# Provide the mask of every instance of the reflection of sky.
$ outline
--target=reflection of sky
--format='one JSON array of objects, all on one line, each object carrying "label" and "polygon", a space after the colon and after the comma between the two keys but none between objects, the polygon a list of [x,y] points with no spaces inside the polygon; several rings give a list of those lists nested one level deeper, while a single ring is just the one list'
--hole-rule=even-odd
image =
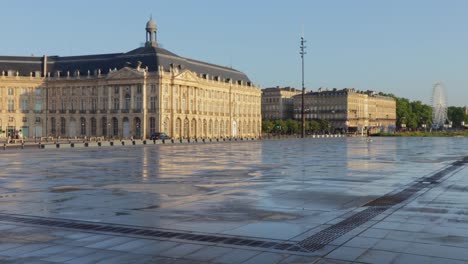
[{"label": "reflection of sky", "polygon": [[217,144],[155,145],[118,147],[48,150],[23,150],[16,152],[0,152],[0,210],[4,212],[105,221],[124,221],[130,224],[142,224],[154,226],[165,226],[178,221],[193,221],[197,219],[242,219],[253,220],[261,216],[270,219],[296,219],[299,207],[301,215],[316,212],[330,212],[360,205],[365,201],[388,192],[415,179],[426,175],[465,155],[468,142],[467,138],[375,138],[369,143],[364,138],[299,139]]}]

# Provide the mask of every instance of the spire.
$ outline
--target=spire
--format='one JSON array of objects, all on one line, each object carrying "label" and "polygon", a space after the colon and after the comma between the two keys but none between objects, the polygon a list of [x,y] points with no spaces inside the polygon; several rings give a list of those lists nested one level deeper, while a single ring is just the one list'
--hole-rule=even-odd
[{"label": "spire", "polygon": [[157,37],[156,39],[157,26],[151,15],[150,18],[150,19],[146,24],[146,42],[145,46],[150,47],[157,47]]}]

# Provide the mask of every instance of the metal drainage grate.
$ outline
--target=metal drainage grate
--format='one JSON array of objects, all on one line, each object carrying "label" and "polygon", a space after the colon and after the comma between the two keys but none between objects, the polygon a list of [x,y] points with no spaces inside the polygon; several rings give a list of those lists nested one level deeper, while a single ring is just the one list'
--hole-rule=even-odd
[{"label": "metal drainage grate", "polygon": [[460,160],[454,162],[446,168],[427,177],[423,177],[417,180],[408,187],[399,192],[392,194],[382,196],[364,205],[363,207],[367,207],[366,209],[353,215],[346,219],[323,230],[299,242],[297,245],[309,251],[318,251],[331,242],[356,228],[367,222],[376,216],[384,212],[392,206],[402,203],[421,190],[429,186],[425,183],[436,184],[442,178],[465,164],[468,164],[468,155]]},{"label": "metal drainage grate", "polygon": [[51,227],[57,227],[75,229],[87,231],[91,231],[106,232],[122,234],[129,234],[155,238],[171,238],[190,241],[214,243],[229,245],[234,245],[258,248],[267,248],[286,251],[305,251],[304,249],[297,247],[295,243],[282,241],[277,242],[258,240],[228,237],[194,234],[190,233],[166,231],[140,228],[138,227],[122,227],[108,224],[88,223],[65,220],[53,219],[44,219],[24,217],[15,215],[0,214],[0,221],[4,221],[29,224]]}]

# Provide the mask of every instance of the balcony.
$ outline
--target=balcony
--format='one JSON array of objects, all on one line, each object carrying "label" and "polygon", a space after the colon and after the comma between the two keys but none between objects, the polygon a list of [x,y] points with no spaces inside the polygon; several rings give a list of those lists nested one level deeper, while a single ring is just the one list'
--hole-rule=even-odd
[{"label": "balcony", "polygon": [[96,114],[97,112],[97,110],[90,110],[89,113],[92,114]]},{"label": "balcony", "polygon": [[76,113],[76,110],[69,110],[69,113]]},{"label": "balcony", "polygon": [[56,110],[49,110],[49,113],[56,113],[58,111]]},{"label": "balcony", "polygon": [[133,109],[133,113],[140,113],[143,111],[140,109]]},{"label": "balcony", "polygon": [[121,113],[129,113],[129,109],[123,109],[122,108]]},{"label": "balcony", "polygon": [[111,112],[110,113],[114,114],[118,112],[118,110],[117,109],[113,109],[109,111]]},{"label": "balcony", "polygon": [[79,113],[84,114],[86,114],[86,110],[80,110]]},{"label": "balcony", "polygon": [[59,110],[59,113],[64,114],[66,113],[66,110]]},{"label": "balcony", "polygon": [[29,113],[29,110],[21,110],[21,113]]}]

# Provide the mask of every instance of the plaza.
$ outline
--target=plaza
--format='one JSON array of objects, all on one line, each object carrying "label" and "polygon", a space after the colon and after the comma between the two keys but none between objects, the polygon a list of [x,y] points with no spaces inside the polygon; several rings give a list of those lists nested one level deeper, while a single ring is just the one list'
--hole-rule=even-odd
[{"label": "plaza", "polygon": [[337,138],[268,140],[198,144],[169,144],[108,147],[53,149],[17,149],[0,151],[0,263],[468,263],[468,209],[467,202],[468,177],[467,138],[373,138],[371,143],[360,137]]}]

